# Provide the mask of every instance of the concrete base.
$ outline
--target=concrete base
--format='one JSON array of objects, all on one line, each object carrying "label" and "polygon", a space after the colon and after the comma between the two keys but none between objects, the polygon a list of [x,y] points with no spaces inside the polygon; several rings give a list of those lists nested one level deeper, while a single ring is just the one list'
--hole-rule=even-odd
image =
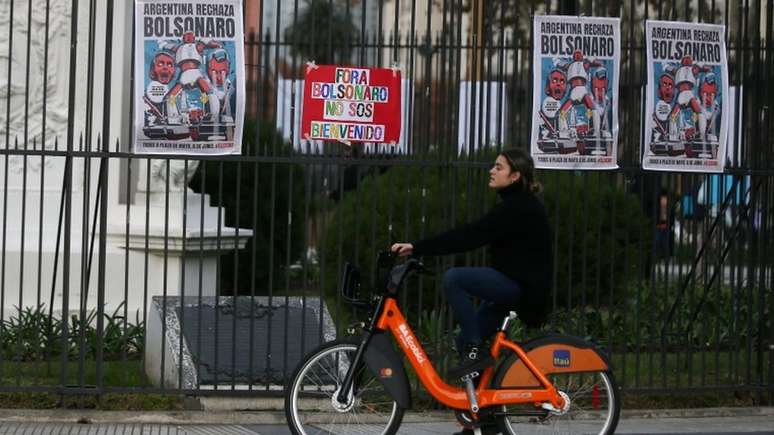
[{"label": "concrete base", "polygon": [[[335,326],[326,306],[317,297],[275,297],[270,301],[268,297],[185,297],[184,302],[177,296],[154,296],[148,314],[145,355],[145,373],[155,386],[172,389],[193,390],[248,390],[251,384],[253,389],[281,391],[285,376],[289,376],[304,354],[319,344],[317,340],[309,339],[310,334],[316,336],[320,333],[322,343],[335,339]],[[308,327],[307,334],[296,337],[305,327],[297,327],[299,321]],[[296,317],[300,310],[306,314],[306,321]],[[309,327],[310,322],[323,327],[321,331]],[[298,342],[308,340],[301,350]],[[252,359],[245,358],[252,347]],[[270,349],[272,353],[267,356],[265,349]]]},{"label": "concrete base", "polygon": [[278,398],[258,397],[253,398],[233,397],[220,397],[202,396],[195,398],[199,405],[199,409],[203,411],[212,412],[243,411],[284,411],[284,398],[276,397]]}]

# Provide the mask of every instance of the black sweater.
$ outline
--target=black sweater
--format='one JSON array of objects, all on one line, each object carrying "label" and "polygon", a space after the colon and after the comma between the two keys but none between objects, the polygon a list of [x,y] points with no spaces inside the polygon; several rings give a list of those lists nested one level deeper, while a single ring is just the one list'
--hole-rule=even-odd
[{"label": "black sweater", "polygon": [[510,186],[497,191],[502,200],[478,220],[458,227],[437,235],[413,243],[413,254],[419,256],[443,255],[463,252],[485,246],[490,246],[491,266],[512,279],[522,288],[523,293],[517,311],[521,319],[529,326],[535,326],[543,321],[550,308],[550,295],[553,272],[552,239],[545,209],[540,200],[533,194],[522,189],[518,186]]}]

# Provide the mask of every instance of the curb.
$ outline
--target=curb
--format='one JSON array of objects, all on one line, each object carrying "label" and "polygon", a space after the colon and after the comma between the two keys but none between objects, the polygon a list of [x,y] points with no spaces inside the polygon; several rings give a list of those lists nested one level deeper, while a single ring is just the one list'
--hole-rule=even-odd
[{"label": "curb", "polygon": [[626,419],[651,419],[674,418],[717,418],[740,417],[774,417],[774,407],[720,407],[716,408],[698,408],[676,409],[630,410],[623,409],[621,412],[621,418]]},{"label": "curb", "polygon": [[[284,412],[274,411],[217,412],[209,411],[172,411],[166,412],[75,410],[57,410],[1,409],[0,414],[0,422],[73,423],[98,424],[169,424],[173,425],[202,424],[285,424]],[[622,419],[654,419],[683,418],[774,417],[774,407],[747,407],[743,408],[707,408],[622,411]],[[453,414],[449,411],[431,411],[422,413],[414,412],[407,413],[404,418],[404,423],[454,422]]]}]

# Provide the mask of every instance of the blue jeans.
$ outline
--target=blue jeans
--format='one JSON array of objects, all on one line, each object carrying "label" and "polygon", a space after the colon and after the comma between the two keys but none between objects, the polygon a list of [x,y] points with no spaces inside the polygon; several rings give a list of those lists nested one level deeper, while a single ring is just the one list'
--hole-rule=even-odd
[{"label": "blue jeans", "polygon": [[[488,267],[456,267],[448,269],[443,277],[443,288],[454,315],[460,325],[461,332],[457,339],[458,349],[462,349],[465,344],[480,344],[483,338],[487,338],[494,334],[501,325],[504,317],[514,309],[522,294],[522,290],[518,283],[495,269]],[[476,311],[471,296],[481,299],[478,311]]]}]

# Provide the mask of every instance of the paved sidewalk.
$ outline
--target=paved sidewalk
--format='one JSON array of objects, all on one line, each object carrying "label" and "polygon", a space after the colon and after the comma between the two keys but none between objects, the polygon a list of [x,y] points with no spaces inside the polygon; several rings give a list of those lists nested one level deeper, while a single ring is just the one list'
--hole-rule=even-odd
[{"label": "paved sidewalk", "polygon": [[[0,410],[0,435],[165,435],[289,435],[282,413],[274,411],[262,412],[190,412],[146,413],[53,410],[49,411],[9,410]],[[625,411],[616,433],[635,435],[672,435],[689,433],[711,435],[774,435],[774,408],[717,408],[698,410]],[[459,429],[450,413],[440,412],[408,413],[399,434],[424,435],[451,434]]]},{"label": "paved sidewalk", "polygon": [[[105,423],[97,424],[53,423],[16,423],[0,422],[0,435],[111,435],[115,434],[128,435],[285,435],[290,433],[286,426],[280,425],[206,425],[114,424]],[[686,434],[723,435],[774,435],[774,421],[758,417],[753,419],[721,418],[713,421],[709,418],[699,419],[627,420],[622,421],[616,433],[635,435],[669,435]],[[447,422],[407,423],[401,427],[400,434],[413,435],[427,435],[450,434],[459,430],[459,425]]]}]

